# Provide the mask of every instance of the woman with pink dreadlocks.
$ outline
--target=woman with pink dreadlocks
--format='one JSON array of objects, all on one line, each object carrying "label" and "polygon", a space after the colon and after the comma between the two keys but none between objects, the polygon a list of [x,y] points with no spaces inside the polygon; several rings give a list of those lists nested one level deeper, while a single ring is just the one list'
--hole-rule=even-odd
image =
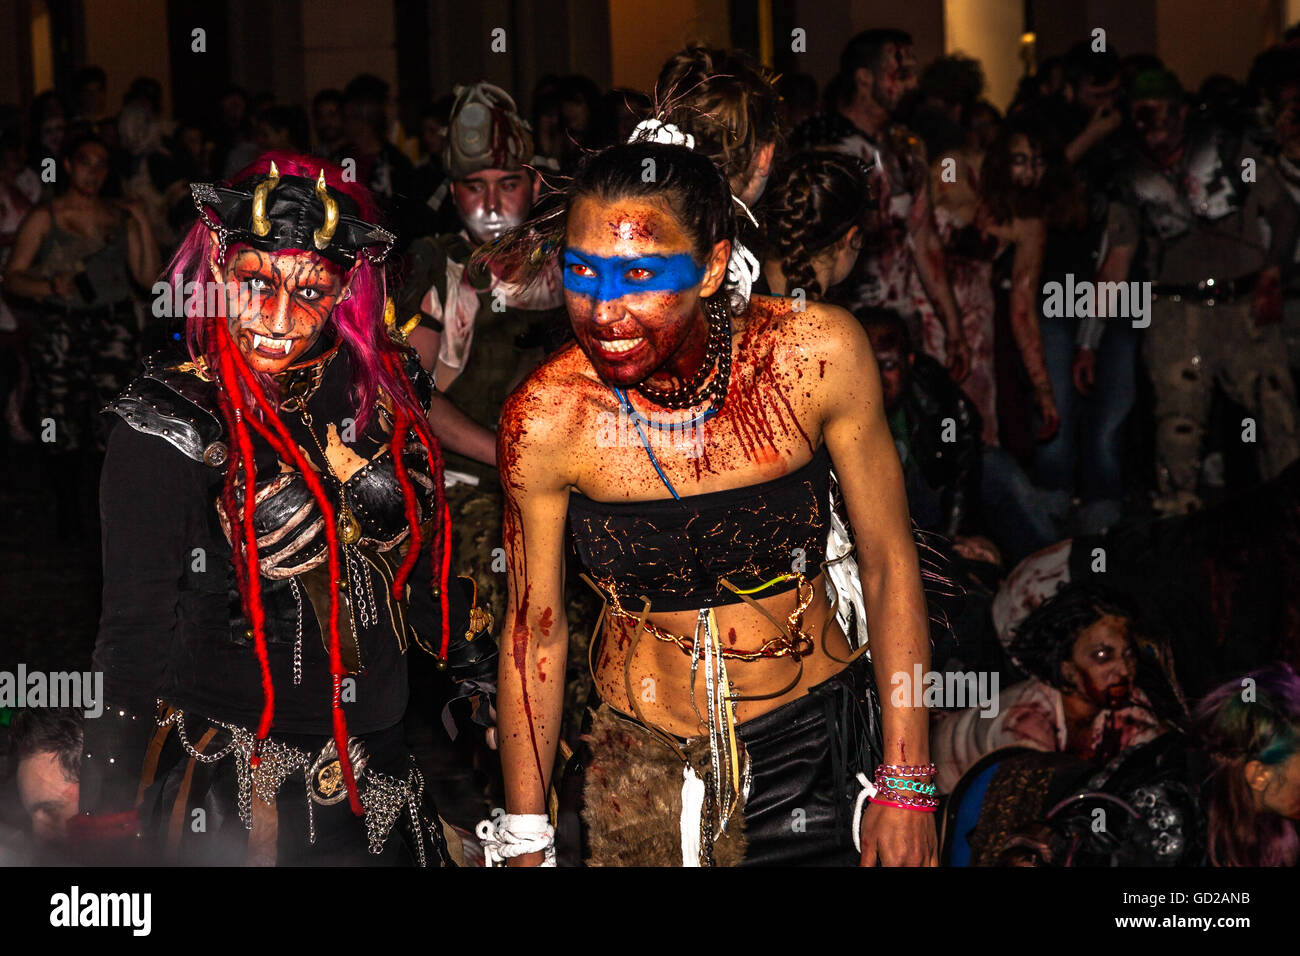
[{"label": "woman with pink dreadlocks", "polygon": [[372,197],[335,167],[301,155],[267,154],[225,186],[198,183],[191,188],[199,219],[182,244],[166,278],[184,293],[189,356],[157,356],[109,409],[120,418],[111,434],[102,482],[104,597],[94,668],[104,673],[105,715],[87,722],[81,829],[90,846],[133,834],[152,860],[230,864],[445,863],[450,859],[441,826],[403,739],[401,722],[407,703],[407,652],[414,644],[435,655],[462,684],[489,692],[496,653],[464,580],[451,577],[441,450],[426,421],[431,384],[385,304],[383,264],[395,237],[377,224]]}]

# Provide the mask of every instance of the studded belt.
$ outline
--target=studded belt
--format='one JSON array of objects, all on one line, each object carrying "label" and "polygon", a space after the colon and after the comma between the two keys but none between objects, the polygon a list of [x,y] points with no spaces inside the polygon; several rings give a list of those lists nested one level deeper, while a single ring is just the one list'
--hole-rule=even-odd
[{"label": "studded belt", "polygon": [[1211,300],[1228,301],[1251,292],[1258,281],[1259,272],[1231,279],[1208,278],[1197,283],[1181,285],[1169,285],[1155,284],[1151,290],[1154,295],[1169,297],[1184,297],[1196,300]]}]

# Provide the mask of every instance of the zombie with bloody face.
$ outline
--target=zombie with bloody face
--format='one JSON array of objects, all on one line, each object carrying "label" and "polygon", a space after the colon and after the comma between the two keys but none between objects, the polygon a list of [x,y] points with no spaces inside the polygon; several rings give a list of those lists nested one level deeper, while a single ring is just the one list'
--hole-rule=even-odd
[{"label": "zombie with bloody face", "polygon": [[1155,391],[1157,510],[1167,515],[1198,509],[1203,443],[1215,386],[1244,407],[1258,425],[1260,474],[1268,480],[1300,456],[1295,389],[1288,371],[1282,325],[1282,272],[1293,257],[1300,214],[1273,165],[1256,161],[1257,148],[1238,134],[1190,115],[1177,79],[1167,70],[1151,69],[1137,75],[1130,90],[1132,121],[1140,146],[1118,179],[1122,199],[1136,214],[1147,257],[1142,264],[1152,282],[1150,313],[1141,349]]},{"label": "zombie with bloody face", "polygon": [[[928,864],[936,850],[925,708],[888,706],[872,721],[871,668],[859,649],[867,625],[876,680],[929,658],[925,599],[899,463],[882,409],[880,380],[866,335],[847,311],[819,303],[737,295],[726,274],[740,211],[724,174],[670,123],[655,133],[676,141],[622,144],[588,157],[553,215],[532,221],[483,254],[527,265],[548,249],[559,255],[574,342],[554,354],[511,395],[500,418],[498,451],[506,502],[504,529],[508,591],[498,711],[508,815],[479,825],[489,858],[531,865],[557,860],[556,835],[545,814],[561,724],[568,637],[565,609],[565,540],[571,534],[587,584],[606,602],[589,658],[600,702],[561,784],[558,856],[574,850],[584,832],[590,865]],[[862,560],[860,584],[842,571],[850,527]],[[807,830],[792,835],[788,822],[797,811]],[[583,793],[581,816],[566,795]]]},{"label": "zombie with bloody face", "polygon": [[[445,842],[403,740],[401,723],[407,700],[407,652],[420,648],[449,663],[455,676],[470,680],[494,650],[486,637],[467,650],[471,598],[464,582],[451,576],[441,450],[426,421],[430,383],[384,303],[382,263],[395,238],[377,224],[372,196],[334,167],[304,155],[265,155],[228,185],[196,184],[191,188],[199,217],[169,269],[185,296],[189,357],[156,356],[110,408],[116,417],[102,480],[104,603],[94,663],[105,675],[106,716],[88,723],[81,804],[110,830],[142,831],[158,858],[227,863],[411,862],[436,865],[447,858]],[[168,818],[189,819],[194,808],[205,808],[207,831],[166,831]]]},{"label": "zombie with bloody face", "polygon": [[1162,730],[1147,695],[1137,686],[1136,622],[1132,612],[1115,595],[1087,582],[1067,585],[1031,613],[1018,628],[1009,649],[1014,662],[1033,677],[1002,690],[995,708],[974,708],[935,716],[934,749],[941,769],[938,780],[940,792],[949,792],[965,771],[994,749],[1015,746],[1068,753],[1102,765],[1122,751],[1154,739]]},{"label": "zombie with bloody face", "polygon": [[[986,152],[939,142],[940,153],[931,166],[930,187],[934,202],[934,217],[971,353],[970,373],[961,386],[978,405],[984,426],[983,441],[986,446],[1000,445],[994,337],[999,301],[994,289],[1007,279],[1008,318],[1019,359],[1033,387],[1034,402],[1039,416],[1038,440],[1049,439],[1060,423],[1044,358],[1037,302],[1039,280],[1044,256],[1049,208],[1055,189],[1043,182],[1047,166],[1043,140],[1031,126],[1013,120],[1004,125]],[[943,344],[934,340],[935,327],[922,328],[928,338],[919,343],[929,355]]]},{"label": "zombie with bloody face", "polygon": [[794,147],[830,148],[858,156],[875,170],[880,196],[880,215],[886,227],[877,245],[861,257],[857,272],[849,280],[855,284],[854,305],[888,307],[905,315],[914,341],[927,343],[935,357],[946,364],[956,381],[965,380],[971,362],[960,311],[949,281],[943,250],[933,217],[924,145],[914,133],[894,120],[905,97],[917,89],[916,64],[910,35],[894,29],[869,30],[851,39],[843,51],[836,83],[840,97],[835,110],[807,120],[791,137]]},{"label": "zombie with bloody face", "polygon": [[458,232],[416,240],[409,253],[410,268],[399,312],[420,318],[410,337],[425,369],[433,372],[437,391],[433,428],[448,450],[449,498],[453,519],[453,551],[457,565],[475,574],[479,590],[496,615],[504,614],[505,596],[502,574],[492,568],[500,543],[501,499],[496,467],[496,424],[507,394],[544,358],[544,343],[565,326],[558,267],[553,256],[528,284],[512,282],[490,267],[470,266],[472,252],[528,219],[542,184],[533,167],[533,140],[528,124],[519,117],[512,98],[497,87],[482,83],[458,89],[443,147],[443,163],[450,181],[450,196],[461,225]]}]

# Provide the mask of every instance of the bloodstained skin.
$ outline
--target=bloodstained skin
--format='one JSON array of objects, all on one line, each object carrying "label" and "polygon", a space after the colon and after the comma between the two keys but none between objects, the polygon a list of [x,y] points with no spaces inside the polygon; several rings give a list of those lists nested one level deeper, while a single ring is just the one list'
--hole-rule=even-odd
[{"label": "bloodstained skin", "polygon": [[660,236],[653,228],[653,221],[647,216],[627,216],[608,220],[608,225],[611,233],[619,239],[637,241],[656,241]]},{"label": "bloodstained skin", "polygon": [[545,776],[542,769],[534,719],[528,694],[526,660],[531,635],[527,621],[530,585],[528,579],[525,535],[521,512],[511,486],[518,483],[521,477],[518,472],[518,444],[526,433],[520,415],[510,429],[499,436],[498,446],[501,474],[507,478],[507,485],[503,518],[503,538],[510,553],[518,556],[518,562],[512,561],[510,570],[512,591],[520,596],[513,623],[511,649],[513,662],[520,679],[522,702],[529,728],[529,733],[540,786],[544,787]]},{"label": "bloodstained skin", "polygon": [[[733,431],[746,459],[758,462],[771,461],[777,453],[776,436],[773,424],[778,425],[784,434],[790,435],[792,424],[812,453],[814,448],[807,434],[802,427],[774,371],[770,353],[772,342],[769,334],[780,315],[774,307],[755,304],[751,309],[755,314],[743,334],[739,350],[738,372],[731,381],[722,417],[730,417]],[[747,387],[746,377],[752,381],[752,387]]]},{"label": "bloodstained skin", "polygon": [[730,628],[728,635],[728,640],[731,645],[735,645],[737,641],[737,636],[735,628]]},{"label": "bloodstained skin", "polygon": [[539,620],[539,625],[544,636],[549,636],[550,630],[553,624],[553,613],[551,608],[547,607],[543,612]]},{"label": "bloodstained skin", "polygon": [[539,785],[543,787],[545,778],[540,761],[540,754],[536,738],[535,724],[528,695],[527,682],[526,660],[530,636],[527,620],[529,586],[526,582],[515,616],[512,638],[512,649],[513,661],[520,678],[522,702],[529,726],[530,738],[539,779]]}]

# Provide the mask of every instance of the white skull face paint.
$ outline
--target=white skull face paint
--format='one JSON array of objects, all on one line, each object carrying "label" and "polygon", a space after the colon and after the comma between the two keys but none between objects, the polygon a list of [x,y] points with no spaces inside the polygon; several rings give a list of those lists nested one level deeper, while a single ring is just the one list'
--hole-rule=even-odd
[{"label": "white skull face paint", "polygon": [[534,190],[534,182],[529,172],[523,169],[511,170],[484,169],[452,183],[452,198],[465,229],[476,242],[481,244],[492,240],[522,223],[530,212]]}]

